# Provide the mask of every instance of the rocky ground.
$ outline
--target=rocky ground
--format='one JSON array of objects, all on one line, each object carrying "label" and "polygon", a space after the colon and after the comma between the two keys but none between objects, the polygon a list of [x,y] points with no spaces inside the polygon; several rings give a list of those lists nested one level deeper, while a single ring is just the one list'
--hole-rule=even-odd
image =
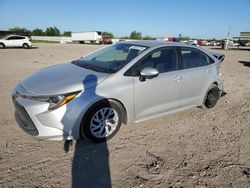
[{"label": "rocky ground", "polygon": [[0,49],[0,89],[1,93],[0,120],[0,187],[110,187],[198,187],[250,187],[250,51],[241,50],[217,51],[226,55],[226,60],[222,63],[221,72],[225,81],[225,90],[226,94],[213,109],[206,110],[198,108],[193,108],[188,110],[141,123],[122,126],[117,135],[106,143],[98,144],[93,144],[83,140],[71,143],[67,142],[38,140],[31,137],[19,129],[14,119],[14,110],[11,99],[10,94],[16,83],[25,78],[29,73],[44,67],[73,60],[88,52],[101,47],[97,45],[88,45],[36,44],[37,48],[27,50],[21,49]]}]

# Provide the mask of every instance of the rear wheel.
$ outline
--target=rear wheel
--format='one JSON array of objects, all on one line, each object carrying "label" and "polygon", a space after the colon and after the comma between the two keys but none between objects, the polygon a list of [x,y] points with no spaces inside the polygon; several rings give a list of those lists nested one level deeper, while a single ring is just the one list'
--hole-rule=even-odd
[{"label": "rear wheel", "polygon": [[5,45],[2,43],[0,43],[0,48],[5,48]]},{"label": "rear wheel", "polygon": [[26,43],[25,42],[22,46],[24,47],[22,48],[28,49],[29,47],[30,46]]},{"label": "rear wheel", "polygon": [[206,96],[204,104],[207,108],[211,108],[215,106],[220,97],[220,91],[217,85],[213,84],[209,89]]},{"label": "rear wheel", "polygon": [[113,101],[105,100],[96,104],[89,109],[85,115],[81,123],[81,136],[86,138],[93,142],[103,142],[113,137],[118,131],[121,125],[122,121],[122,110],[120,105]]}]

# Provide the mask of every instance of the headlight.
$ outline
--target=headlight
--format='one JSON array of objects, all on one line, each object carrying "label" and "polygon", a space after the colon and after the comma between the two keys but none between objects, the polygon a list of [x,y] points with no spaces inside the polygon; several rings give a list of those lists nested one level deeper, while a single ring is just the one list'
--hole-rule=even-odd
[{"label": "headlight", "polygon": [[77,91],[77,92],[65,94],[53,96],[22,96],[20,97],[26,98],[32,100],[34,100],[44,102],[48,102],[49,104],[49,110],[53,110],[56,109],[65,104],[74,98],[80,91]]}]

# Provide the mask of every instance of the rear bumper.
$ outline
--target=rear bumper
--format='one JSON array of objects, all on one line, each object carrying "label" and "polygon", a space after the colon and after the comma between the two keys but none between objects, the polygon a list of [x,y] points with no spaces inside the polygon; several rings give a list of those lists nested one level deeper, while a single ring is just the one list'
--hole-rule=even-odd
[{"label": "rear bumper", "polygon": [[219,94],[222,94],[224,90],[224,82],[221,76],[221,74],[218,78],[218,88],[219,88],[221,93]]}]

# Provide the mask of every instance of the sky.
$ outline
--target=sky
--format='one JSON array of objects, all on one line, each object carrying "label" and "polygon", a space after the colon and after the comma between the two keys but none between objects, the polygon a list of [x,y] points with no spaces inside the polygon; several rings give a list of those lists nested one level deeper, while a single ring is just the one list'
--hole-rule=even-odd
[{"label": "sky", "polygon": [[59,28],[61,32],[66,31],[78,32],[89,31],[105,31],[112,32],[116,37],[125,36],[129,36],[131,32],[135,30],[141,32],[143,36],[149,35],[153,37],[161,37],[168,36],[176,37],[180,34],[194,38],[215,38],[217,39],[226,38],[229,27],[231,26],[231,36],[239,36],[241,31],[250,31],[250,0],[105,0],[42,0],[38,1],[34,0],[0,0],[0,30],[7,30],[13,27],[24,27],[31,30],[38,28],[45,29],[50,26]]}]

